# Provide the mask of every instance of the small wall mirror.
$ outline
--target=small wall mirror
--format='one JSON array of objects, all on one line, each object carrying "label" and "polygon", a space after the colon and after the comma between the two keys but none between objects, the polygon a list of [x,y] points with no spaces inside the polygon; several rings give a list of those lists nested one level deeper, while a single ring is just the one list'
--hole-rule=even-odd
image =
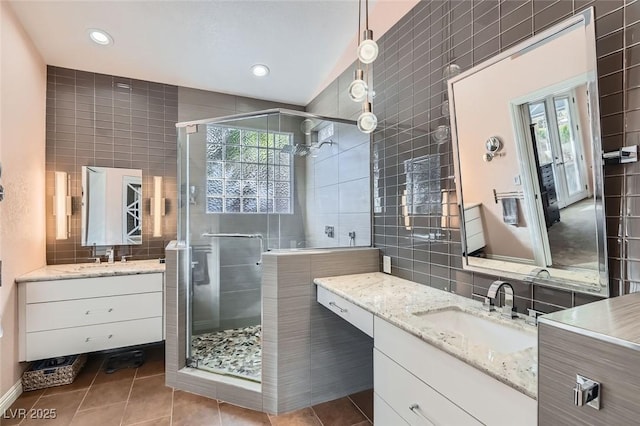
[{"label": "small wall mirror", "polygon": [[98,246],[137,245],[142,244],[142,171],[138,169],[130,169],[82,166],[82,233],[81,242],[82,246]]},{"label": "small wall mirror", "polygon": [[[453,138],[456,157],[456,185],[459,199],[465,268],[545,285],[605,296],[609,294],[602,180],[602,168],[593,9],[588,9],[450,80],[448,84]],[[494,157],[500,151],[501,161],[487,161],[486,156]],[[476,108],[480,99],[483,108]],[[495,137],[500,143],[490,142]]]}]

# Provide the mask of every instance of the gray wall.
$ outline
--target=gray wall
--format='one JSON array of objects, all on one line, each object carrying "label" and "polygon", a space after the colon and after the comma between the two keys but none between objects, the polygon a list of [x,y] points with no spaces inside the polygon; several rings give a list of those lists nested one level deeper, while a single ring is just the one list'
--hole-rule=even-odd
[{"label": "gray wall", "polygon": [[[66,171],[70,176],[73,201],[73,214],[71,218],[70,238],[66,240],[55,240],[55,222],[50,201],[46,203],[47,242],[46,255],[48,264],[86,262],[94,253],[91,247],[81,247],[81,167],[85,165],[142,169],[144,206],[142,245],[117,247],[117,255],[130,254],[136,259],[163,258],[165,244],[176,237],[176,136],[175,125],[178,115],[178,88],[174,86],[48,66],[47,71],[46,146],[46,198],[51,201],[54,194],[54,171]],[[164,176],[164,195],[168,201],[162,237],[152,238],[152,223],[149,211],[149,200],[153,189],[152,176]],[[130,86],[118,87],[118,83]]]},{"label": "gray wall", "polygon": [[[607,0],[585,1],[511,1],[486,0],[482,1],[422,1],[378,40],[381,54],[374,64],[375,111],[381,124],[373,135],[374,167],[379,170],[375,202],[380,208],[374,214],[374,245],[392,258],[394,275],[471,297],[472,293],[486,293],[488,286],[496,277],[462,271],[460,232],[455,230],[443,240],[436,243],[422,243],[400,224],[400,198],[404,185],[403,161],[429,153],[440,152],[443,165],[453,174],[451,144],[446,144],[438,149],[430,136],[430,131],[447,122],[440,107],[446,96],[442,76],[445,54],[450,54],[461,67],[466,70],[505,49],[590,6],[595,6],[598,66],[603,143],[604,150],[614,150],[626,144],[637,144],[640,137],[640,44],[640,1]],[[631,272],[640,271],[636,266],[640,256],[638,217],[635,201],[640,193],[639,181],[640,163],[605,168],[605,199],[609,241],[609,262],[613,295],[617,294],[618,285],[624,277],[620,267],[621,260],[632,267]],[[530,307],[547,312],[593,301],[592,297],[568,291],[556,290],[514,282],[517,306],[521,312]],[[628,253],[622,260],[617,238],[621,202],[628,207],[630,215],[626,219],[629,226]],[[439,217],[416,223],[413,232],[426,233]],[[443,16],[450,7],[452,15],[452,36],[446,37]],[[444,185],[454,189],[452,180]],[[452,46],[448,52],[444,46]],[[634,278],[640,280],[640,273]]]}]

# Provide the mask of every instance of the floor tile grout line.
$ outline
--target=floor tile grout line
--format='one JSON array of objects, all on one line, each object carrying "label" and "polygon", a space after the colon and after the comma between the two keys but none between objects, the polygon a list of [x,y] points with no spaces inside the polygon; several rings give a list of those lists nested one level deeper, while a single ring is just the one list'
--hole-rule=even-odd
[{"label": "floor tile grout line", "polygon": [[91,382],[87,388],[85,394],[72,418],[72,419],[81,411],[86,411],[84,410],[80,410],[80,408],[84,402],[95,382],[95,381],[101,370],[104,363],[104,359],[100,364]]},{"label": "floor tile grout line", "polygon": [[171,388],[172,390],[171,404],[170,421],[170,425],[173,425],[173,414],[174,410],[175,394],[175,388]]},{"label": "floor tile grout line", "polygon": [[314,415],[315,415],[319,422],[321,426],[324,426],[324,424],[317,414],[314,408],[313,407],[312,405],[311,407],[310,407]]},{"label": "floor tile grout line", "polygon": [[373,423],[372,419],[369,418],[359,406],[351,397],[350,395],[347,397],[351,402],[365,418],[367,420],[372,423]]},{"label": "floor tile grout line", "polygon": [[121,419],[120,426],[122,426],[124,422],[125,415],[127,411],[128,405],[129,407],[129,402],[134,384],[137,376],[137,373],[138,369],[136,368],[134,375],[126,401],[125,408]]},{"label": "floor tile grout line", "polygon": [[126,426],[134,426],[142,424],[156,420],[162,419],[168,416],[163,416],[161,417],[160,417],[144,420],[138,422],[132,423]]}]

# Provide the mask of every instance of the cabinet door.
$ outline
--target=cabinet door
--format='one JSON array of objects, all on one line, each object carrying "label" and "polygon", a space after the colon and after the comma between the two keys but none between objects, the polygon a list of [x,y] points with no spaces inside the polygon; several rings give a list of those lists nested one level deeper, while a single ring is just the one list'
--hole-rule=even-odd
[{"label": "cabinet door", "polygon": [[365,333],[373,338],[373,314],[322,287],[318,286],[317,291],[317,301],[321,304]]},{"label": "cabinet door", "polygon": [[392,409],[378,394],[374,393],[374,417],[376,426],[409,426],[409,424]]},{"label": "cabinet door", "polygon": [[31,361],[53,357],[71,355],[155,342],[162,340],[162,317],[144,319],[62,329],[39,332],[27,333],[26,338],[26,360]]},{"label": "cabinet door", "polygon": [[[387,402],[392,409],[396,412],[408,423],[412,425],[450,425],[463,426],[467,425],[476,426],[482,424],[463,410],[444,397],[435,390],[417,378],[378,350],[374,349],[374,388],[376,393]],[[374,416],[377,422],[378,418]]]},{"label": "cabinet door", "polygon": [[21,283],[26,287],[25,303],[38,303],[67,300],[71,300],[120,295],[163,291],[163,273],[152,273],[150,274],[142,274],[84,278],[59,280]]},{"label": "cabinet door", "polygon": [[[498,426],[512,426],[512,419],[518,418],[518,425],[537,425],[537,401],[439,349],[385,321],[376,316],[374,325],[375,329],[374,344],[375,348],[390,358],[458,406],[483,423]],[[496,415],[495,401],[501,401],[500,408],[501,415]]]},{"label": "cabinet door", "polygon": [[33,332],[82,326],[163,316],[163,294],[160,292],[129,295],[70,300],[57,302],[26,304],[26,332]]}]

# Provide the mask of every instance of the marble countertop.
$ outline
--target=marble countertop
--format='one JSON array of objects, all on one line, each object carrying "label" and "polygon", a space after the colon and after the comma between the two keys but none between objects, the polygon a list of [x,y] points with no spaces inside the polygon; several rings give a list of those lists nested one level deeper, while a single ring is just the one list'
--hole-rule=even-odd
[{"label": "marble countertop", "polygon": [[[475,343],[454,332],[436,326],[422,316],[427,312],[455,308],[492,321],[530,333],[532,337],[537,339],[537,328],[527,324],[522,319],[514,320],[503,318],[496,312],[490,313],[482,310],[482,304],[477,301],[379,272],[314,279],[317,285],[323,287],[432,345],[454,356],[532,398],[537,399],[537,345],[520,351],[507,353],[499,352],[487,345]],[[421,316],[414,315],[419,312]]]},{"label": "marble countertop", "polygon": [[15,283],[28,282],[47,281],[71,279],[141,274],[158,273],[165,271],[165,264],[161,264],[157,258],[152,260],[147,260],[129,261],[124,263],[118,262],[111,264],[104,262],[99,264],[93,263],[70,264],[48,265],[16,278]]},{"label": "marble countertop", "polygon": [[605,299],[573,308],[548,314],[540,318],[540,323],[562,328],[580,334],[640,351],[640,328],[638,324],[640,320],[640,293],[633,293],[627,295]]}]

